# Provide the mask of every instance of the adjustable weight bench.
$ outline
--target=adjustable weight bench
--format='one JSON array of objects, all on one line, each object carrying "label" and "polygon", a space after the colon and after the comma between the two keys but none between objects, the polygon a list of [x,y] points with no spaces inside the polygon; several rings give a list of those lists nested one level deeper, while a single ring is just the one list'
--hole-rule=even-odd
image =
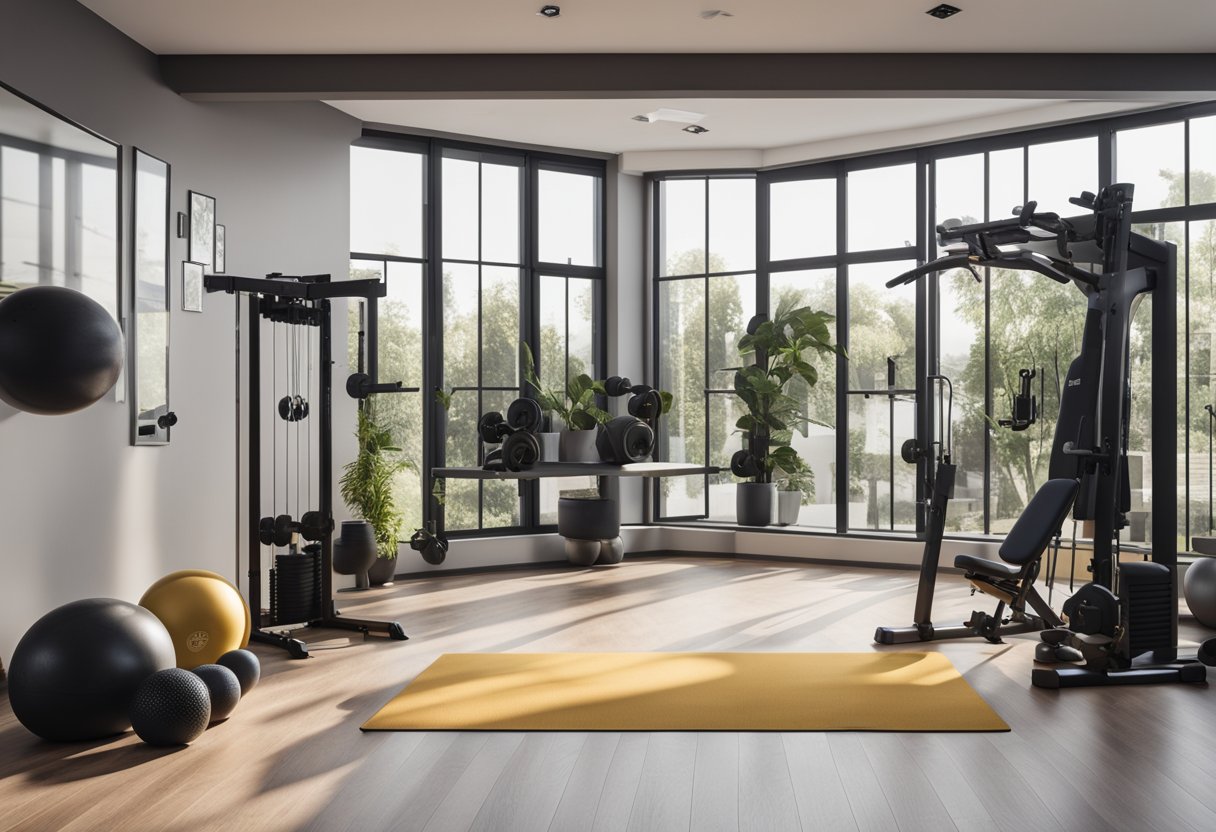
[{"label": "adjustable weight bench", "polygon": [[[1044,483],[1029,502],[1000,547],[999,561],[971,555],[958,555],[953,564],[964,571],[973,588],[997,599],[999,603],[993,614],[975,611],[960,633],[948,637],[972,635],[981,636],[994,643],[1000,643],[1002,635],[1044,630],[1062,626],[1061,620],[1033,587],[1039,573],[1043,554],[1069,514],[1079,489],[1079,483],[1072,479],[1053,479]],[[1008,617],[1003,617],[1006,606],[1009,610]]]}]

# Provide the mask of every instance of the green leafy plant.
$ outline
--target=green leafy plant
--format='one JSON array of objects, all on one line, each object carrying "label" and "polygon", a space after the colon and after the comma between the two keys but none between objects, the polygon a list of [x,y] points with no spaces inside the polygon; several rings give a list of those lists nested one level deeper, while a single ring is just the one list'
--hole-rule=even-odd
[{"label": "green leafy plant", "polygon": [[569,380],[565,389],[547,389],[536,375],[534,357],[529,346],[524,343],[525,363],[524,374],[525,382],[536,391],[538,401],[544,413],[557,416],[570,430],[590,430],[610,420],[612,415],[596,405],[596,395],[606,395],[603,381],[594,380],[584,372]]},{"label": "green leafy plant", "polygon": [[401,449],[394,444],[389,431],[377,423],[370,406],[359,408],[356,435],[359,448],[356,458],[345,466],[339,483],[341,496],[351,511],[374,527],[379,557],[386,558],[396,555],[400,531],[404,521],[404,514],[394,501],[392,484],[397,473],[414,467],[412,463],[400,456]]},{"label": "green leafy plant", "polygon": [[[732,460],[732,471],[757,482],[773,482],[775,478],[792,490],[799,490],[810,497],[814,492],[813,475],[809,466],[791,445],[794,431],[806,436],[810,422],[806,393],[819,382],[819,373],[813,362],[816,357],[844,355],[844,350],[832,342],[829,324],[835,319],[832,314],[805,306],[795,307],[793,299],[780,303],[771,320],[761,322],[738,342],[740,356],[753,358],[753,363],[734,370],[734,391],[748,411],[736,421],[736,426],[743,434],[747,448]],[[802,396],[793,395],[795,385],[804,387]]]}]

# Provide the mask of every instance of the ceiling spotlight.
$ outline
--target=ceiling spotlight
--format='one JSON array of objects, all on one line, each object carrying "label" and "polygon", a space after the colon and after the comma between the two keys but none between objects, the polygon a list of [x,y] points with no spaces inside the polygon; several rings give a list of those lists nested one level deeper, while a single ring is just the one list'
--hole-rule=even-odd
[{"label": "ceiling spotlight", "polygon": [[961,8],[951,5],[943,3],[925,12],[930,16],[943,20],[953,16],[961,11]]},{"label": "ceiling spotlight", "polygon": [[537,14],[537,15],[546,17],[547,18],[555,18],[561,15],[561,10],[560,6],[548,4],[541,7]]},{"label": "ceiling spotlight", "polygon": [[696,135],[703,134],[709,132],[708,129],[697,124],[690,124],[681,129],[685,132]]},{"label": "ceiling spotlight", "polygon": [[699,16],[703,19],[708,20],[721,17],[733,17],[734,15],[730,12],[718,9],[717,9],[699,11]]},{"label": "ceiling spotlight", "polygon": [[648,113],[638,115],[631,117],[635,121],[648,123],[663,122],[671,122],[683,124],[692,124],[698,122],[706,116],[702,113],[668,108],[660,108]]}]

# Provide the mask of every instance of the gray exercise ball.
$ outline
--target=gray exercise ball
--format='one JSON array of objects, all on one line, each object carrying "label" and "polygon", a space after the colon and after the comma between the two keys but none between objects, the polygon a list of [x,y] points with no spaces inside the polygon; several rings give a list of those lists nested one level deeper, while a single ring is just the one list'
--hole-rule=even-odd
[{"label": "gray exercise ball", "polygon": [[1216,628],[1216,558],[1205,558],[1196,560],[1187,567],[1184,580],[1184,594],[1188,607],[1199,623],[1210,628]]},{"label": "gray exercise ball", "polygon": [[150,675],[139,687],[130,708],[130,722],[136,733],[144,742],[156,746],[187,745],[204,732],[211,722],[211,702],[208,687],[201,678],[190,671],[179,668],[170,668]]},{"label": "gray exercise ball", "polygon": [[142,607],[115,599],[95,598],[68,603],[44,615],[27,631],[15,648],[9,670],[9,698],[15,715],[26,728],[46,740],[68,742],[90,740],[118,734],[130,727],[128,711],[138,688],[150,674],[176,665],[175,647],[167,630],[157,617]]},{"label": "gray exercise ball", "polygon": [[64,287],[41,285],[19,290],[0,301],[0,399],[20,410],[41,415],[66,414],[87,407],[100,399],[114,386],[122,370],[124,349],[121,331],[107,310],[83,293]]},{"label": "gray exercise ball", "polygon": [[193,668],[192,672],[205,683],[208,689],[210,701],[210,722],[214,723],[227,719],[239,703],[242,695],[240,682],[234,672],[228,668],[219,664],[206,664]]},{"label": "gray exercise ball", "polygon": [[245,649],[238,649],[227,652],[218,658],[217,664],[227,668],[234,673],[239,683],[242,697],[254,688],[260,679],[260,661],[252,651]]}]

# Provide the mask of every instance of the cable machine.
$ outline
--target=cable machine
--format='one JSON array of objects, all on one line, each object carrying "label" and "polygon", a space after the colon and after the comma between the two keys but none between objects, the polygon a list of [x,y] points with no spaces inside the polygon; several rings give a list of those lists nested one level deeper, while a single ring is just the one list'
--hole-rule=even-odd
[{"label": "cable machine", "polygon": [[[381,633],[396,641],[408,638],[398,622],[343,617],[333,601],[332,558],[333,509],[332,410],[332,349],[331,298],[364,298],[373,314],[377,299],[386,295],[386,285],[378,280],[352,280],[331,282],[330,275],[286,276],[276,273],[260,279],[227,275],[205,275],[205,291],[248,294],[248,439],[249,607],[257,613],[250,639],[285,649],[292,658],[307,658],[309,649],[303,641],[262,628],[262,546],[288,547],[288,554],[275,557],[281,567],[297,566],[316,581],[297,608],[305,610],[300,621],[279,608],[275,582],[278,569],[271,571],[272,600],[270,626],[302,623],[309,627],[352,630],[368,634]],[[290,430],[295,429],[295,476],[296,518],[287,513],[262,515],[261,324],[263,319],[289,327],[287,342],[296,348],[288,349],[284,364],[289,393],[277,402],[278,416],[288,425],[284,450],[285,492],[284,505],[289,507],[291,460]],[[300,513],[301,429],[304,425],[308,450],[306,479],[308,496]],[[313,390],[312,332],[317,331],[316,401],[307,401]],[[310,505],[313,495],[313,423],[317,449],[315,508]],[[272,436],[275,444],[273,478],[277,473],[278,440]],[[301,368],[301,356],[307,351],[307,368]],[[276,375],[278,361],[276,340],[274,358]],[[300,552],[299,540],[310,541]],[[306,554],[315,558],[310,567]],[[271,490],[277,503],[277,487]],[[306,350],[298,345],[305,339]]]}]

